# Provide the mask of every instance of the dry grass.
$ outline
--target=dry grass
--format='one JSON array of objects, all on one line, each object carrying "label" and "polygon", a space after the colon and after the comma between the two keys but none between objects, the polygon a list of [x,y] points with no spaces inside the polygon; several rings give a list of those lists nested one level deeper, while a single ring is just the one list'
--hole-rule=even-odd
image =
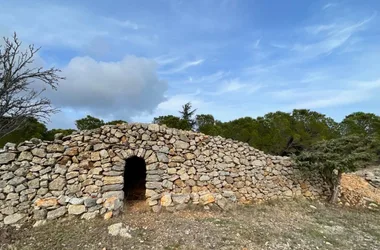
[{"label": "dry grass", "polygon": [[[364,250],[380,249],[380,214],[374,211],[343,208],[317,202],[299,201],[288,200],[290,201],[274,201],[253,206],[241,206],[230,212],[205,211],[199,208],[171,213],[165,212],[157,214],[146,212],[144,208],[126,207],[126,211],[120,216],[107,221],[102,220],[101,218],[89,221],[81,221],[69,219],[51,222],[38,228],[25,228],[11,234],[10,241],[2,246],[5,250],[9,244],[16,249],[104,249],[171,249],[346,249]],[[132,238],[111,237],[107,232],[107,226],[117,222],[122,222],[132,228],[131,234]]]}]

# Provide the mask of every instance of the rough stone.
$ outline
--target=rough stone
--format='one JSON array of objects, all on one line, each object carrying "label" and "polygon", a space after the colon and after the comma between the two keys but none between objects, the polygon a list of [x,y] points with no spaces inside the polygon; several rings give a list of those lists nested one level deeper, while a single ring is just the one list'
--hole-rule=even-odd
[{"label": "rough stone", "polygon": [[70,180],[71,179],[79,176],[79,172],[70,172],[66,174],[66,180]]},{"label": "rough stone", "polygon": [[122,227],[122,223],[117,223],[113,224],[109,226],[108,227],[108,233],[113,236],[117,236],[119,234]]},{"label": "rough stone", "polygon": [[181,156],[174,156],[171,158],[171,162],[179,162],[180,163],[185,161],[185,158]]},{"label": "rough stone", "polygon": [[47,216],[47,211],[44,209],[37,209],[39,210],[34,210],[33,213],[33,219],[37,221],[40,220],[45,220]]},{"label": "rough stone", "polygon": [[11,185],[15,186],[25,182],[26,180],[26,178],[18,176],[13,177],[10,181],[9,179],[8,183],[10,185]]},{"label": "rough stone", "polygon": [[159,162],[167,163],[169,162],[169,158],[168,158],[167,154],[163,153],[157,153],[157,157]]},{"label": "rough stone", "polygon": [[9,215],[4,218],[4,223],[5,225],[14,224],[18,222],[26,216],[25,214],[16,213],[16,214]]},{"label": "rough stone", "polygon": [[94,212],[89,212],[82,214],[81,219],[90,220],[95,218],[99,213],[99,211],[92,211]]},{"label": "rough stone", "polygon": [[49,183],[49,188],[50,190],[54,190],[58,191],[63,190],[63,189],[66,184],[66,180],[64,178],[58,177],[58,178]]},{"label": "rough stone", "polygon": [[25,175],[29,172],[28,169],[24,168],[25,167],[21,167],[17,169],[14,173],[16,176],[21,176],[19,177],[23,176],[27,176]]},{"label": "rough stone", "polygon": [[16,154],[14,153],[0,153],[0,165],[5,164],[7,164],[12,161],[16,158]]},{"label": "rough stone", "polygon": [[200,201],[202,204],[203,205],[207,205],[207,204],[215,202],[215,198],[212,194],[208,193],[210,194],[205,194],[201,196],[200,197]]},{"label": "rough stone", "polygon": [[108,147],[106,144],[102,143],[98,144],[95,144],[93,148],[95,150],[93,151],[98,151],[103,149],[107,149]]},{"label": "rough stone", "polygon": [[178,140],[179,141],[177,141],[174,143],[174,147],[180,149],[188,149],[190,145],[188,142],[186,142]]},{"label": "rough stone", "polygon": [[84,205],[87,207],[91,207],[96,206],[96,202],[97,200],[96,198],[92,198],[88,197],[84,199]]},{"label": "rough stone", "polygon": [[106,199],[112,197],[116,197],[121,200],[125,199],[124,198],[124,192],[122,191],[111,191],[103,193],[102,197]]},{"label": "rough stone", "polygon": [[190,199],[190,195],[188,194],[173,194],[172,197],[173,202],[176,204],[180,204],[187,203]]},{"label": "rough stone", "polygon": [[30,189],[38,189],[40,187],[40,183],[39,179],[34,179],[30,181],[29,180],[27,184]]},{"label": "rough stone", "polygon": [[162,187],[162,183],[160,182],[146,182],[146,188],[149,189],[161,189]]},{"label": "rough stone", "polygon": [[54,197],[49,197],[51,198],[40,198],[35,201],[35,206],[40,207],[53,207],[58,205],[58,199]]},{"label": "rough stone", "polygon": [[113,212],[111,211],[109,211],[105,213],[103,218],[106,220],[110,219],[113,215]]},{"label": "rough stone", "polygon": [[32,153],[27,151],[22,151],[24,152],[21,152],[18,158],[18,161],[22,161],[27,160],[25,161],[30,161],[34,158],[33,157]]},{"label": "rough stone", "polygon": [[35,148],[31,151],[32,153],[32,155],[40,157],[40,158],[44,158],[46,155],[46,153],[44,149],[39,148]]},{"label": "rough stone", "polygon": [[162,206],[166,207],[171,205],[172,201],[171,194],[169,193],[164,194],[161,198],[160,201],[161,206]]},{"label": "rough stone", "polygon": [[86,210],[85,206],[83,205],[69,205],[68,208],[68,214],[77,215],[83,214]]},{"label": "rough stone", "polygon": [[123,189],[123,184],[113,184],[111,185],[106,185],[102,186],[102,190],[103,192],[112,191],[118,191]]},{"label": "rough stone", "polygon": [[105,176],[103,179],[103,181],[104,185],[121,184],[124,182],[123,176]]},{"label": "rough stone", "polygon": [[68,202],[71,204],[76,205],[80,205],[84,203],[84,199],[80,198],[72,197],[74,198],[70,198]]}]

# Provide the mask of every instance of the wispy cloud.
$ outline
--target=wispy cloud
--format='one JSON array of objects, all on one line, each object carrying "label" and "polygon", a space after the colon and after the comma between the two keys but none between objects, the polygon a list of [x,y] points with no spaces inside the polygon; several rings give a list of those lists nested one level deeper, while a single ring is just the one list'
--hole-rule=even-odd
[{"label": "wispy cloud", "polygon": [[204,59],[200,59],[198,60],[185,62],[180,65],[177,67],[172,68],[168,70],[159,72],[161,74],[172,74],[180,72],[186,70],[188,68],[200,65],[205,61]]},{"label": "wispy cloud", "polygon": [[199,77],[189,77],[187,81],[189,83],[204,83],[202,84],[214,83],[222,80],[230,75],[230,72],[221,71],[217,71],[217,72],[212,74]]},{"label": "wispy cloud", "polygon": [[179,57],[166,55],[161,55],[163,56],[155,57],[154,60],[161,66],[172,64],[180,59]]},{"label": "wispy cloud", "polygon": [[258,38],[254,44],[254,49],[258,49],[261,41],[261,37],[259,40]]},{"label": "wispy cloud", "polygon": [[312,109],[332,107],[356,103],[373,98],[375,96],[374,91],[380,89],[380,78],[372,81],[353,82],[344,88],[335,88],[315,89],[297,88],[275,91],[270,94],[279,101],[290,103],[287,106],[288,109],[299,108],[308,108]]},{"label": "wispy cloud", "polygon": [[320,33],[321,32],[330,31],[336,29],[337,25],[334,23],[332,24],[326,24],[328,25],[323,24],[319,25],[309,26],[305,28],[306,32],[310,33],[311,34],[316,35]]},{"label": "wispy cloud", "polygon": [[214,96],[222,95],[227,94],[231,94],[237,92],[241,93],[242,92],[246,93],[247,94],[251,94],[262,88],[262,84],[257,84],[250,82],[245,82],[241,80],[237,78],[235,79],[228,80],[223,82],[221,86],[217,91],[213,92],[206,92],[203,94]]},{"label": "wispy cloud", "polygon": [[116,18],[110,18],[108,17],[104,19],[112,24],[117,25],[121,27],[130,29],[137,30],[141,28],[141,25],[139,25],[136,23],[129,20],[123,20],[123,21],[115,19]]},{"label": "wispy cloud", "polygon": [[156,35],[148,35],[150,36],[135,34],[130,34],[123,36],[121,39],[123,40],[139,46],[150,46],[155,44],[159,39],[160,38]]},{"label": "wispy cloud", "polygon": [[334,7],[338,5],[337,3],[329,3],[325,4],[322,8],[322,10],[324,10]]},{"label": "wispy cloud", "polygon": [[227,93],[230,92],[234,92],[246,87],[247,85],[240,82],[239,79],[234,79],[229,81],[228,81],[224,84],[223,85],[219,92],[219,94]]},{"label": "wispy cloud", "polygon": [[316,25],[305,28],[306,34],[318,35],[315,37],[307,37],[311,40],[316,41],[307,43],[303,42],[293,44],[289,51],[290,52],[289,57],[285,57],[276,63],[280,65],[286,65],[298,63],[304,63],[305,61],[312,60],[321,56],[327,56],[348,44],[350,40],[355,38],[355,35],[361,31],[365,30],[367,24],[373,20],[377,14],[376,12],[369,17],[361,21],[340,24],[322,25]]},{"label": "wispy cloud", "polygon": [[311,73],[306,73],[306,74],[300,81],[300,83],[308,83],[320,81],[328,78],[329,76],[322,72],[309,72]]},{"label": "wispy cloud", "polygon": [[287,45],[275,42],[271,42],[270,45],[275,48],[282,49],[286,49],[290,47]]}]

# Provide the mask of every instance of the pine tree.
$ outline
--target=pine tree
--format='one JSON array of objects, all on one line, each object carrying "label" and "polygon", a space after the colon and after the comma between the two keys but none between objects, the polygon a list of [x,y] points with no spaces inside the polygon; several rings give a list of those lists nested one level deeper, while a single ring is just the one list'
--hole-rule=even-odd
[{"label": "pine tree", "polygon": [[192,106],[190,102],[189,102],[182,106],[182,111],[178,111],[182,114],[181,119],[184,120],[187,124],[187,128],[185,129],[191,130],[193,129],[196,123],[195,119],[193,118],[194,112],[195,114],[196,109],[193,109],[192,111]]}]

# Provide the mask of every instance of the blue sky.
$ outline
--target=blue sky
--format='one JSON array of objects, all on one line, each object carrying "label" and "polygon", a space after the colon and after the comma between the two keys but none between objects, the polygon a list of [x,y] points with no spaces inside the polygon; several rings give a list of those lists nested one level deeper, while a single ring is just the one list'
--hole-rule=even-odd
[{"label": "blue sky", "polygon": [[16,31],[24,44],[33,43],[42,47],[35,64],[60,67],[66,80],[61,83],[57,92],[49,91],[45,93],[62,112],[53,116],[47,127],[74,128],[74,121],[88,114],[108,120],[125,119],[129,121],[151,122],[154,116],[172,114],[177,115],[182,105],[190,100],[198,113],[212,113],[218,120],[226,121],[245,116],[255,117],[279,110],[288,112],[295,108],[307,108],[324,113],[339,121],[351,112],[362,111],[380,114],[380,1],[374,0],[358,1],[314,1],[294,0],[290,1],[216,0],[188,1],[184,0],[94,1],[85,0],[47,1],[0,0],[0,35],[7,36]]}]

